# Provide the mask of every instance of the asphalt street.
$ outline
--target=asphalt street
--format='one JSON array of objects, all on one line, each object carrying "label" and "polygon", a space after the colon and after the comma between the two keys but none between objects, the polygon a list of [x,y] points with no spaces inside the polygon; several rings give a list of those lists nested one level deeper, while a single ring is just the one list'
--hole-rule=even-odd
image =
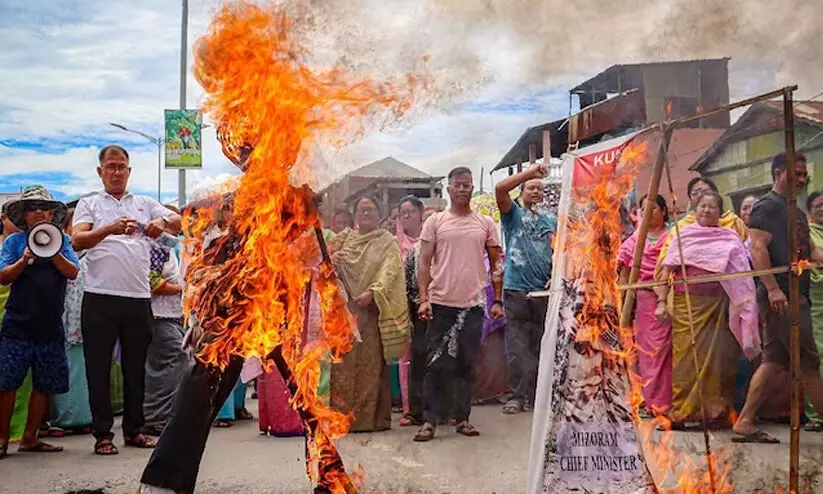
[{"label": "asphalt street", "polygon": [[[377,434],[353,434],[339,442],[339,446],[348,469],[358,464],[366,472],[362,493],[512,494],[525,492],[531,413],[503,416],[497,406],[488,405],[474,408],[473,420],[483,434],[475,439],[456,435],[451,428],[441,427],[435,440],[425,444],[411,442],[415,428],[397,428]],[[305,476],[302,438],[277,438],[260,435],[256,422],[240,422],[232,429],[213,429],[201,468],[197,494],[249,493],[286,494],[311,492]],[[67,448],[62,454],[17,454],[15,444],[10,449],[11,455],[0,462],[0,493],[67,493],[88,491],[107,494],[136,493],[140,475],[149,455],[148,451],[121,447],[121,454],[115,457],[99,457],[92,453],[92,436],[71,436],[52,441]],[[736,492],[774,493],[779,484],[786,484],[788,476],[788,426],[769,425],[764,428],[784,441],[778,445],[731,445],[729,431],[714,431],[712,445],[730,448],[731,464],[730,476]],[[823,492],[823,485],[818,478],[823,459],[823,434],[801,432],[801,473],[811,493]],[[704,437],[697,431],[676,434],[676,445],[700,457]],[[654,459],[649,459],[652,471],[659,478]],[[256,402],[249,400],[249,408],[256,412]]]}]

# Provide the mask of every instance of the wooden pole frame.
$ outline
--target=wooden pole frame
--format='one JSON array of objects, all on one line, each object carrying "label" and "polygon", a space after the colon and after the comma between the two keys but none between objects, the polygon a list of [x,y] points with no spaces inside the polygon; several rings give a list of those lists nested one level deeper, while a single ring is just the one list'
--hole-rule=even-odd
[{"label": "wooden pole frame", "polygon": [[[690,117],[686,117],[670,122],[659,124],[663,128],[664,132],[647,194],[647,202],[656,201],[663,169],[666,162],[666,154],[673,130],[683,124],[721,112],[749,105],[778,96],[784,96],[788,94],[791,102],[791,93],[796,90],[798,86],[788,86],[782,89],[765,93],[734,103],[706,111]],[[644,212],[638,231],[638,235],[632,267],[626,286],[620,320],[621,326],[626,327],[632,324],[631,317],[635,300],[634,287],[638,279],[643,248],[646,240],[651,216],[651,208]],[[791,130],[791,156],[788,155],[789,138],[787,135],[787,160],[791,158],[791,171],[791,178],[794,177],[794,163],[793,118],[786,122],[791,125],[791,129],[787,128],[787,133]],[[796,193],[792,190],[791,195],[792,199],[796,205]],[[687,283],[691,280],[686,276],[682,281]],[[796,263],[796,255],[792,263]]]},{"label": "wooden pole frame", "polygon": [[[789,275],[790,343],[790,363],[792,377],[791,396],[791,412],[789,492],[794,493],[799,492],[799,442],[801,395],[800,370],[800,336],[799,331],[800,309],[799,276],[797,270],[790,270]],[[797,208],[795,136],[793,106],[793,90],[784,87],[783,96],[783,103],[785,130],[786,169],[788,186],[787,196],[787,206],[788,226],[787,231],[791,265],[795,265],[798,260],[797,233]]]},{"label": "wooden pole frame", "polygon": [[[655,164],[648,190],[646,202],[652,204],[656,202],[663,169],[674,127],[665,123],[663,130],[663,136],[659,146]],[[633,255],[633,261],[629,277],[628,283],[632,284],[637,282],[641,265],[643,252],[651,219],[653,208],[646,208],[638,231],[637,241]],[[635,298],[635,290],[631,289],[625,291],[621,312],[620,327],[631,327]]]}]

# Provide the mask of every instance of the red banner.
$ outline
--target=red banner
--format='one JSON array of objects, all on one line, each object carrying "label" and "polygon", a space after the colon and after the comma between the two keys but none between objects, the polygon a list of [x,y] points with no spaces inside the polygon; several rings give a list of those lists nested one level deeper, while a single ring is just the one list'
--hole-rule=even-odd
[{"label": "red banner", "polygon": [[622,152],[631,141],[631,138],[613,146],[592,152],[591,153],[575,157],[572,180],[572,187],[577,188],[593,184],[598,182],[603,171],[611,172],[617,163]]}]

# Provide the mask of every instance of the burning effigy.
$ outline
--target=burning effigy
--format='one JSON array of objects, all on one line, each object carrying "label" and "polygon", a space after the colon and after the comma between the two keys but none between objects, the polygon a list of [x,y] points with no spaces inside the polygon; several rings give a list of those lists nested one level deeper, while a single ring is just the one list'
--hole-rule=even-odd
[{"label": "burning effigy", "polygon": [[[224,5],[195,47],[195,76],[206,92],[202,110],[216,122],[223,153],[244,172],[231,190],[221,191],[190,205],[184,213],[186,278],[185,307],[191,325],[196,331],[197,366],[179,388],[177,409],[144,474],[143,483],[188,492],[192,490],[208,430],[208,416],[217,410],[240,372],[244,360],[255,357],[283,376],[304,426],[306,440],[307,473],[316,492],[356,492],[359,479],[347,473],[332,440],[347,434],[350,417],[331,409],[317,391],[323,359],[337,360],[351,349],[356,337],[356,329],[323,241],[317,198],[308,186],[293,183],[311,177],[311,151],[320,139],[340,146],[364,135],[367,120],[380,114],[396,118],[407,112],[428,79],[411,75],[383,81],[358,76],[339,68],[319,69],[308,63],[309,54],[301,43],[298,7],[287,5],[254,5],[243,1]],[[319,294],[320,326],[308,337],[310,294]],[[191,472],[182,481],[165,481],[162,473],[177,468]],[[192,427],[192,421],[207,424],[184,439],[173,431]],[[182,460],[167,452],[176,445]],[[192,444],[175,444],[172,438]]]}]

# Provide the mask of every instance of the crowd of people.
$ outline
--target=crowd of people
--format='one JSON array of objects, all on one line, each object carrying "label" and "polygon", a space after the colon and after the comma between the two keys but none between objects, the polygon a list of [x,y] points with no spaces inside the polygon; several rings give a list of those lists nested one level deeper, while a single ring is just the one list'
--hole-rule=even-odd
[{"label": "crowd of people", "polygon": [[[790,316],[788,310],[789,276],[786,272],[731,279],[724,278],[686,285],[677,281],[683,278],[742,272],[790,266],[791,257],[787,237],[789,187],[795,187],[798,195],[805,193],[807,176],[806,159],[801,153],[796,156],[795,184],[788,183],[786,154],[775,155],[771,168],[773,188],[761,197],[744,197],[738,214],[724,208],[724,201],[713,181],[698,176],[688,183],[689,213],[673,223],[666,201],[660,195],[652,205],[641,199],[640,208],[653,207],[646,242],[642,251],[638,281],[669,280],[673,282],[637,291],[634,324],[645,416],[665,416],[670,422],[660,428],[686,429],[707,420],[714,425],[732,425],[735,442],[779,443],[778,439],[755,426],[757,416],[786,419],[789,407],[788,386]],[[823,279],[815,268],[800,276],[800,328],[802,381],[807,403],[807,430],[823,430],[817,410],[823,409],[819,351],[822,346],[823,322],[813,308],[823,304]],[[799,260],[823,262],[823,238],[819,233],[823,219],[823,191],[810,193],[806,204],[810,219],[797,207],[797,240]],[[633,264],[638,232],[626,238],[619,253],[620,281],[626,282]]]},{"label": "crowd of people", "polygon": [[[94,452],[100,455],[117,455],[113,431],[115,413],[122,413],[123,445],[151,449],[174,413],[174,397],[182,378],[193,366],[193,356],[185,344],[186,324],[183,310],[184,274],[179,243],[162,240],[181,235],[181,217],[175,209],[128,191],[129,153],[118,145],[101,149],[97,168],[104,190],[83,197],[68,207],[39,185],[24,188],[21,198],[3,205],[3,245],[0,263],[4,315],[0,337],[0,458],[6,457],[11,440],[20,439],[20,452],[60,452],[62,448],[42,440],[72,432],[94,435]],[[539,343],[543,329],[546,303],[536,305],[524,294],[545,287],[550,273],[551,238],[556,222],[553,216],[533,212],[529,205],[542,201],[541,167],[510,177],[497,188],[502,222],[508,241],[505,271],[497,224],[491,218],[472,211],[473,179],[470,169],[456,168],[448,176],[451,207],[444,211],[429,209],[415,196],[404,197],[391,214],[381,212],[379,202],[365,195],[355,202],[353,210],[334,213],[324,236],[336,269],[345,287],[358,332],[358,344],[338,363],[325,362],[320,392],[336,409],[353,414],[352,431],[379,431],[391,428],[393,411],[402,411],[398,425],[419,427],[415,441],[432,440],[436,427],[450,422],[458,433],[473,437],[480,433],[469,421],[473,401],[500,398],[510,387],[511,399],[503,406],[504,413],[517,413],[534,403]],[[258,371],[261,405],[276,416],[260,416],[262,430],[280,435],[300,434],[299,425],[282,396],[286,384]],[[505,324],[504,304],[511,336],[493,349],[509,369],[510,383],[500,383],[499,375],[487,380],[497,382],[476,394],[476,361],[491,359],[478,355]],[[37,257],[28,246],[29,229],[42,222],[50,222],[64,231],[60,253],[50,258]],[[212,425],[228,428],[234,420],[254,418],[245,408],[246,384],[239,378]],[[525,182],[520,204],[511,201],[509,192]]]},{"label": "crowd of people", "polygon": [[[473,403],[494,397],[505,414],[518,414],[534,406],[540,348],[545,326],[547,299],[528,295],[549,287],[557,218],[542,207],[547,166],[539,164],[499,181],[494,191],[499,221],[472,208],[474,189],[471,169],[459,167],[447,174],[449,205],[445,210],[428,209],[415,195],[402,198],[392,212],[381,211],[381,203],[366,195],[355,200],[352,211],[335,211],[323,236],[347,296],[359,339],[340,362],[323,361],[319,392],[335,409],[351,414],[353,432],[378,432],[392,427],[392,412],[400,412],[399,427],[417,427],[414,442],[434,440],[438,427],[448,424],[469,438],[481,434],[470,420]],[[20,452],[57,452],[63,449],[42,439],[59,436],[64,428],[94,434],[97,455],[118,454],[112,431],[115,412],[122,411],[123,445],[152,449],[174,413],[174,398],[183,377],[194,365],[183,306],[185,268],[180,259],[181,218],[176,210],[127,190],[130,168],[126,149],[109,145],[100,151],[98,171],[104,191],[84,196],[70,209],[39,186],[26,187],[21,198],[3,205],[3,242],[0,254],[0,301],[5,307],[0,336],[0,458],[6,457],[11,439],[20,437]],[[684,429],[705,418],[728,424],[735,408],[740,414],[733,426],[736,442],[777,442],[754,422],[771,401],[787,401],[784,383],[789,361],[788,274],[782,273],[682,285],[680,278],[769,269],[789,264],[786,197],[789,187],[806,188],[806,158],[797,155],[795,184],[787,183],[786,156],[781,153],[772,160],[773,189],[762,197],[745,197],[738,214],[727,210],[715,184],[703,177],[688,183],[689,211],[680,219],[673,218],[662,195],[650,204],[641,198],[639,209],[653,208],[640,264],[639,281],[675,280],[667,284],[637,291],[633,325],[646,416],[666,416],[674,429]],[[809,430],[823,430],[823,391],[818,344],[823,344],[823,274],[807,269],[801,278],[801,355]],[[300,435],[302,426],[288,402],[285,382],[260,369],[252,376],[260,393],[260,429],[278,435]],[[797,209],[799,258],[823,262],[823,192],[812,192],[806,201],[811,221]],[[247,379],[237,379],[239,364],[235,369],[231,392],[212,423],[219,428],[253,416],[245,408]],[[64,230],[61,250],[51,258],[38,258],[28,246],[28,231],[40,222],[50,222]],[[484,352],[496,352],[505,360],[506,381],[478,394],[477,372],[483,373]],[[637,245],[637,231],[625,239],[618,256],[620,282],[628,280]],[[491,335],[503,333],[504,344],[494,345]]]}]

